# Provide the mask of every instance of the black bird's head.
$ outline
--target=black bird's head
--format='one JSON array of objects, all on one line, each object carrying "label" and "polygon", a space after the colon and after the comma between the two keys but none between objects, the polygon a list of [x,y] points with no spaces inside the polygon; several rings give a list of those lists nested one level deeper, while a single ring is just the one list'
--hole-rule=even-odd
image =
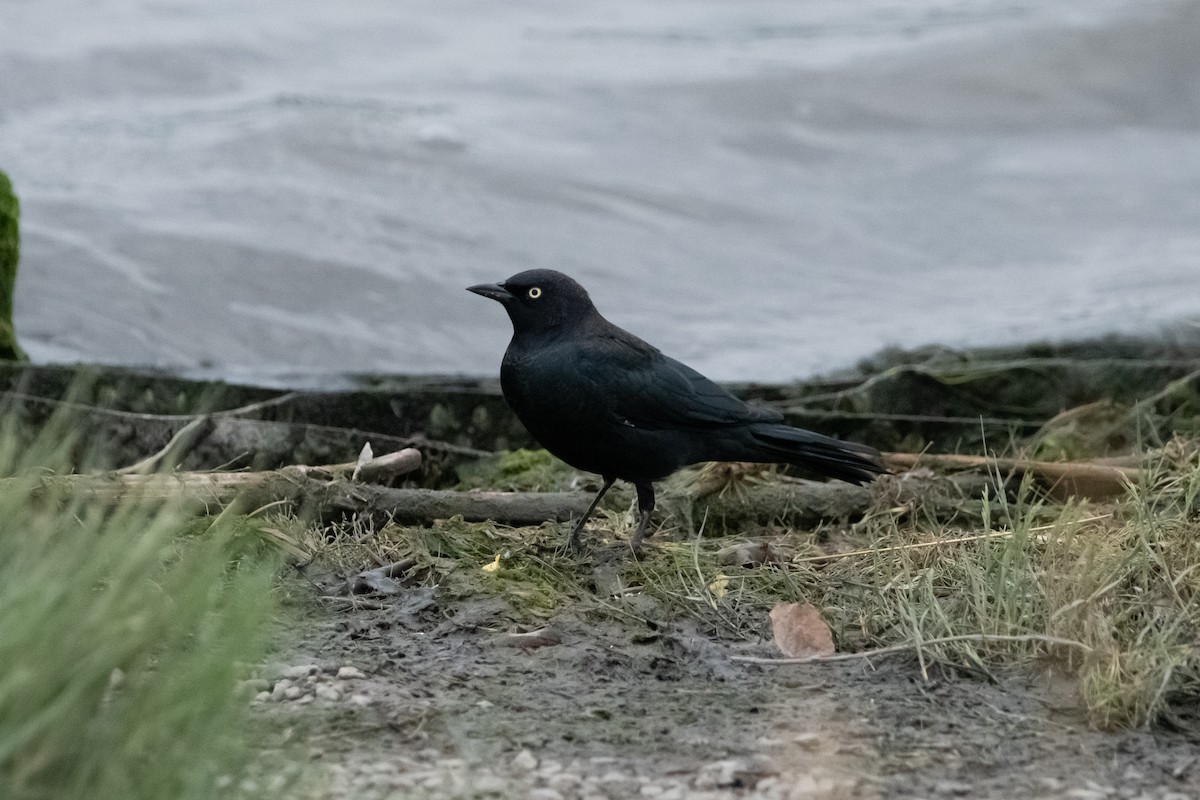
[{"label": "black bird's head", "polygon": [[538,269],[519,273],[498,284],[482,284],[468,287],[468,291],[500,302],[508,313],[516,333],[546,331],[585,319],[596,312],[586,290],[570,277],[554,270]]}]

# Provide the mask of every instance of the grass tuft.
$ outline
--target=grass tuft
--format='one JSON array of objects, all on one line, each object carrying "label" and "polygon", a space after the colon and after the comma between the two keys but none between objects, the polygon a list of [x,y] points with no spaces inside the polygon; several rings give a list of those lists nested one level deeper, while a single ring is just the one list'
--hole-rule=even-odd
[{"label": "grass tuft", "polygon": [[234,691],[243,665],[260,657],[263,625],[274,609],[270,590],[276,569],[274,559],[250,555],[227,524],[190,537],[188,519],[171,508],[132,501],[113,508],[81,502],[40,479],[47,469],[62,468],[60,444],[44,438],[23,453],[0,443],[0,514],[0,723],[0,796],[14,800],[86,797],[103,799],[208,798],[240,768],[238,720],[247,702]]}]

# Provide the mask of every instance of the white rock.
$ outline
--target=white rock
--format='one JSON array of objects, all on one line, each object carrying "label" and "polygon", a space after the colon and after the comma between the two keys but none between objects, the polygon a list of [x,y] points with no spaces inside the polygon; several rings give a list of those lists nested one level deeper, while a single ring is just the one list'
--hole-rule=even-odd
[{"label": "white rock", "polygon": [[289,689],[294,688],[289,680],[280,680],[276,682],[271,691],[270,696],[273,701],[279,702],[285,699],[285,694]]},{"label": "white rock", "polygon": [[712,762],[702,767],[695,777],[694,787],[700,789],[707,789],[722,788],[732,786],[735,782],[734,777],[736,773],[744,768],[742,762],[735,759],[726,759]]},{"label": "white rock", "polygon": [[296,665],[285,668],[281,673],[281,677],[292,680],[300,680],[310,675],[314,675],[319,671],[319,667],[314,664],[309,664],[305,665]]},{"label": "white rock", "polygon": [[509,783],[501,776],[494,774],[485,774],[473,778],[469,784],[470,787],[475,794],[503,794],[509,787]]},{"label": "white rock", "polygon": [[337,678],[341,680],[358,679],[363,679],[367,677],[361,670],[353,666],[343,666],[338,669],[337,674]]},{"label": "white rock", "polygon": [[265,691],[261,691],[254,696],[254,702],[259,703],[269,702],[272,698],[271,692]]},{"label": "white rock", "polygon": [[367,706],[371,704],[371,700],[368,695],[355,693],[349,696],[349,702],[353,705],[363,707]]},{"label": "white rock", "polygon": [[568,793],[582,782],[582,778],[578,775],[570,772],[562,771],[549,776],[545,780],[546,785],[556,790],[564,793]]},{"label": "white rock", "polygon": [[510,763],[511,768],[519,772],[529,772],[535,769],[538,764],[536,757],[527,749],[523,749],[514,756]]},{"label": "white rock", "polygon": [[336,702],[342,700],[342,693],[337,687],[329,684],[318,684],[315,689],[316,698],[332,702]]},{"label": "white rock", "polygon": [[288,685],[283,692],[283,698],[287,700],[297,700],[302,696],[303,691],[300,687],[293,685]]}]

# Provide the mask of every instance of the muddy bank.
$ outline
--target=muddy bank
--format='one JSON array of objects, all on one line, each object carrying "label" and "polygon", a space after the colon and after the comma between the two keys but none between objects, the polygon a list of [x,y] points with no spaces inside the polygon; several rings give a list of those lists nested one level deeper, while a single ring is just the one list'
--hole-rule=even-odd
[{"label": "muddy bank", "polygon": [[[531,650],[510,646],[505,635],[515,627],[507,602],[496,598],[441,599],[436,590],[358,610],[307,601],[294,610],[278,654],[292,669],[297,699],[269,700],[267,682],[254,714],[265,751],[303,760],[305,796],[333,798],[450,797],[624,798],[628,797],[797,798],[1182,798],[1200,794],[1197,735],[1162,730],[1103,733],[1087,729],[1069,692],[1051,673],[993,683],[939,668],[923,680],[917,659],[904,655],[871,661],[771,668],[731,662],[730,655],[771,654],[768,643],[717,638],[691,622],[656,624],[635,600],[628,600],[629,622],[622,626],[577,607],[562,609],[545,620],[558,640]],[[280,772],[265,767],[258,780],[267,786]],[[340,679],[338,669],[357,667],[363,676]],[[312,597],[306,587],[296,584],[296,598]]]}]

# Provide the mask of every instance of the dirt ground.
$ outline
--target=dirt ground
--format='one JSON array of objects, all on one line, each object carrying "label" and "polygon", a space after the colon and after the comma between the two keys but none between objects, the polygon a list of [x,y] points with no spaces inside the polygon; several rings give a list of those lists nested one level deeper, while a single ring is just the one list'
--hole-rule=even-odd
[{"label": "dirt ground", "polygon": [[273,791],[292,797],[334,800],[400,798],[806,798],[1173,798],[1200,797],[1197,729],[1102,732],[1084,726],[1068,681],[1055,679],[1050,670],[991,683],[979,676],[929,666],[927,680],[913,654],[822,664],[762,666],[730,660],[735,655],[777,656],[770,641],[735,641],[704,634],[689,620],[657,624],[653,601],[636,593],[595,600],[629,613],[596,614],[587,604],[556,609],[544,632],[517,646],[509,635],[520,630],[504,596],[447,597],[438,587],[420,586],[386,597],[331,597],[335,575],[289,578],[286,618],[277,634],[272,661],[251,684],[253,729],[262,748],[257,775],[241,787],[250,797]]}]

